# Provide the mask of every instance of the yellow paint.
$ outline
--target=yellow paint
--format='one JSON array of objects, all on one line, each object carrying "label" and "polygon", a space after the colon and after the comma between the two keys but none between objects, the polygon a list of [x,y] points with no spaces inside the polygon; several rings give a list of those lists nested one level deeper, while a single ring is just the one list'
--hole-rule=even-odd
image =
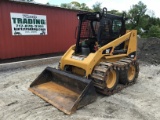
[{"label": "yellow paint", "polygon": [[72,66],[72,71],[73,73],[81,76],[85,76],[85,70],[81,69],[83,68],[77,68],[79,67]]},{"label": "yellow paint", "polygon": [[136,69],[134,65],[131,65],[128,71],[128,78],[129,82],[133,82],[132,81],[134,78],[136,73]]},{"label": "yellow paint", "polygon": [[114,87],[116,83],[117,75],[115,70],[111,70],[108,75],[106,81],[106,87],[110,89]]},{"label": "yellow paint", "polygon": [[[68,50],[63,56],[60,61],[60,69],[63,70],[64,70],[65,65],[68,65],[75,66],[84,70],[85,70],[86,77],[91,74],[94,67],[96,65],[101,61],[110,61],[114,62],[122,58],[126,57],[131,53],[135,51],[137,51],[137,31],[135,30],[130,30],[132,31],[127,31],[126,34],[116,39],[100,48],[94,53],[90,53],[89,55],[84,58],[84,60],[78,60],[71,58],[74,53],[75,45],[71,46]],[[114,50],[114,48],[122,43],[125,42],[125,46],[124,49],[127,49],[127,53],[126,54],[114,55],[112,53]],[[102,54],[103,51],[112,47],[112,49],[110,53],[106,54]]]}]

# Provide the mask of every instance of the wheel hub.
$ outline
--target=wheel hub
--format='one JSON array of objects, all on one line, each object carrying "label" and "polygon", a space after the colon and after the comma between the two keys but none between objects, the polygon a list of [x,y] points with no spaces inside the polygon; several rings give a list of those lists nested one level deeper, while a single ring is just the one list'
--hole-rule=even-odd
[{"label": "wheel hub", "polygon": [[132,64],[128,71],[128,80],[131,81],[134,79],[136,72],[135,68]]},{"label": "wheel hub", "polygon": [[116,82],[116,71],[112,70],[113,71],[110,71],[107,77],[106,84],[107,88],[113,88]]}]

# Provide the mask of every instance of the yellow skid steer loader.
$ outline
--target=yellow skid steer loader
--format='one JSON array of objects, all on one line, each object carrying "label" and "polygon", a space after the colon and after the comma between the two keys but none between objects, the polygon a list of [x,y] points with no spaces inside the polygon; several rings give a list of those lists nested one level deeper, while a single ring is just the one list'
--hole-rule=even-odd
[{"label": "yellow skid steer loader", "polygon": [[50,103],[56,107],[60,110],[67,114],[71,114],[75,112],[79,108],[89,104],[96,100],[97,94],[95,93],[99,92],[105,95],[110,95],[115,93],[119,91],[127,86],[134,84],[138,76],[139,70],[139,65],[137,61],[137,53],[136,55],[137,47],[137,30],[126,30],[125,26],[125,22],[127,19],[125,14],[119,16],[107,13],[107,9],[104,7],[102,13],[98,12],[80,12],[77,16],[79,20],[79,24],[77,34],[77,39],[76,44],[70,47],[67,51],[62,57],[59,63],[58,69],[47,67],[35,80],[30,86],[29,90],[43,99]]}]

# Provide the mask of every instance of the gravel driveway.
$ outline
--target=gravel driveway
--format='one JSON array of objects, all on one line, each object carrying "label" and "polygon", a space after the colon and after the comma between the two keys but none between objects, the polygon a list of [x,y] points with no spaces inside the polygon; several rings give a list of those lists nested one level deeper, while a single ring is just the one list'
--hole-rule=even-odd
[{"label": "gravel driveway", "polygon": [[[0,73],[0,120],[62,120],[60,119],[71,120],[118,120],[122,119],[128,120],[132,119],[139,120],[159,120],[160,118],[160,65],[156,66],[148,64],[140,64],[140,72],[138,80],[136,84],[125,89],[118,93],[108,97],[106,96],[99,95],[97,101],[87,106],[80,109],[74,114],[69,116],[64,114],[48,103],[47,103],[38,97],[32,94],[28,89],[28,88],[31,83],[44,69],[46,65],[39,66],[31,68],[23,68],[14,70],[2,71]],[[48,64],[48,66],[54,67],[58,64],[56,63],[52,64]]]}]

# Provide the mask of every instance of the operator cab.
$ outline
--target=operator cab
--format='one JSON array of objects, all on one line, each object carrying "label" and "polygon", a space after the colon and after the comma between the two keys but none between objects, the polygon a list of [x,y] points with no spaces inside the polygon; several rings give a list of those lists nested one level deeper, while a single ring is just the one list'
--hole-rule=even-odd
[{"label": "operator cab", "polygon": [[126,18],[124,13],[122,16],[118,16],[110,14],[107,14],[107,9],[105,8],[103,8],[103,12],[102,13],[98,12],[90,13],[92,12],[82,12],[76,15],[78,16],[79,22],[77,38],[75,53],[75,54],[86,55],[86,57],[89,53],[94,52],[96,51],[95,46],[97,43],[100,47],[101,46],[105,45],[114,40],[125,33],[126,32],[125,23]]}]

